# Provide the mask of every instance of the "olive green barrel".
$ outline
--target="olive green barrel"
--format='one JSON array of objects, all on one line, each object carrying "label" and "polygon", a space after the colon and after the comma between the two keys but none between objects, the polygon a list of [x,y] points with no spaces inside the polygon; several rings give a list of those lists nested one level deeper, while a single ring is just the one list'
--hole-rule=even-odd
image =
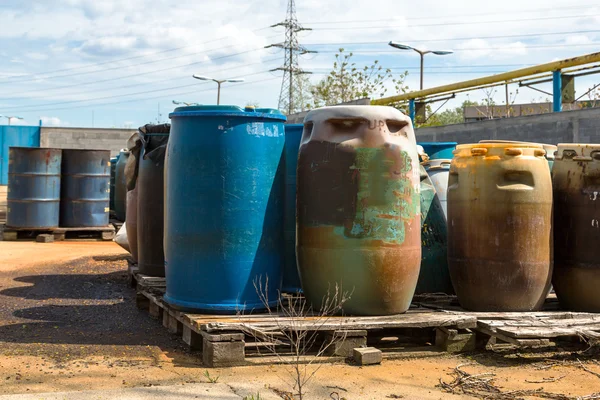
[{"label": "olive green barrel", "polygon": [[335,300],[335,290],[350,297],[342,306],[345,313],[359,315],[380,315],[402,313],[408,309],[416,287],[421,259],[420,173],[414,133],[410,119],[399,111],[390,107],[356,106],[336,106],[313,110],[305,117],[303,134],[300,144],[297,174],[297,260],[303,291],[310,304],[318,310],[323,304],[323,299]]},{"label": "olive green barrel", "polygon": [[449,273],[447,261],[447,230],[446,219],[440,199],[433,183],[422,164],[421,171],[420,195],[422,231],[421,235],[422,245],[422,256],[419,277],[416,289],[415,294],[436,293],[454,294],[454,290],[452,284]]},{"label": "olive green barrel", "polygon": [[555,265],[553,280],[553,286],[562,307],[569,310],[592,312],[600,312],[600,253],[598,249],[600,242],[600,144],[559,144],[552,174],[554,197],[554,243]]},{"label": "olive green barrel", "polygon": [[544,157],[546,152],[541,145],[524,143],[479,143],[458,146],[452,161],[448,185],[448,260],[452,282],[461,305],[466,309],[478,311],[527,311],[539,309],[543,304],[550,287],[553,266],[552,243],[552,185],[548,163]]}]

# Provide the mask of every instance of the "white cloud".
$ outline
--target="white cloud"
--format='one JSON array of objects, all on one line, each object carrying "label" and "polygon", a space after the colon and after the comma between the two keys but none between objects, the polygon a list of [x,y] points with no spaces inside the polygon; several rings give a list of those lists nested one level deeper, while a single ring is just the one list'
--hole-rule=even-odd
[{"label": "white cloud", "polygon": [[56,117],[41,116],[40,119],[42,121],[42,125],[45,126],[66,126],[69,125],[63,122],[62,122],[60,118]]}]

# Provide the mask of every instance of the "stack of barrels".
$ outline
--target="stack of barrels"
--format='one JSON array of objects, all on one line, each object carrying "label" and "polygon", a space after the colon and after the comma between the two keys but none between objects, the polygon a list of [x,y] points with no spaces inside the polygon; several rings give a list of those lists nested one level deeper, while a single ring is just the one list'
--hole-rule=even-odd
[{"label": "stack of barrels", "polygon": [[[174,109],[164,158],[156,153],[156,137],[143,135],[144,148],[138,164],[137,195],[135,238],[140,271],[146,275],[167,277],[166,302],[181,310],[214,313],[238,313],[274,306],[282,292],[301,292],[316,310],[326,301],[344,297],[343,312],[356,315],[386,315],[406,312],[415,294],[443,292],[456,295],[463,308],[478,311],[527,311],[541,308],[552,285],[562,305],[571,310],[600,311],[600,296],[594,296],[594,287],[600,280],[594,245],[600,234],[600,213],[596,201],[600,186],[600,145],[561,144],[557,146],[523,142],[487,141],[471,144],[421,143],[425,154],[421,160],[410,118],[390,107],[352,106],[326,107],[309,112],[302,124],[284,124],[286,117],[276,110],[219,106],[188,106]],[[119,169],[128,153],[122,152],[116,165],[114,210],[124,205],[126,196],[119,194]]]},{"label": "stack of barrels", "polygon": [[11,147],[9,151],[9,177],[7,203],[7,226],[11,228],[26,229],[50,229],[60,227],[76,228],[107,227],[109,220],[110,163],[110,150],[91,150]]}]

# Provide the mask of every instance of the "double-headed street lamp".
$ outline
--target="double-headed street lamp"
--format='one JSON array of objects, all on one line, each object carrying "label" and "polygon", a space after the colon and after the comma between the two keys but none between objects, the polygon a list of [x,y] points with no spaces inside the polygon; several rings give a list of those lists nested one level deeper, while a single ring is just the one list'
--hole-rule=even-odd
[{"label": "double-headed street lamp", "polygon": [[430,53],[437,55],[446,55],[453,54],[453,51],[435,50],[420,50],[410,46],[401,44],[396,42],[390,41],[389,46],[402,50],[413,50],[418,53],[419,53],[420,57],[420,90],[423,90],[424,61],[424,55]]},{"label": "double-headed street lamp", "polygon": [[23,117],[15,116],[10,116],[0,115],[0,118],[5,117],[3,118],[7,118],[8,122],[8,126],[9,124],[10,126],[12,118],[13,119],[17,119],[21,120],[25,119]]},{"label": "double-headed street lamp", "polygon": [[200,80],[207,81],[212,81],[216,82],[218,86],[217,105],[221,104],[220,103],[220,96],[221,84],[224,83],[236,83],[243,82],[246,80],[239,78],[241,79],[229,79],[219,80],[212,78],[204,76],[194,74],[193,77]]}]

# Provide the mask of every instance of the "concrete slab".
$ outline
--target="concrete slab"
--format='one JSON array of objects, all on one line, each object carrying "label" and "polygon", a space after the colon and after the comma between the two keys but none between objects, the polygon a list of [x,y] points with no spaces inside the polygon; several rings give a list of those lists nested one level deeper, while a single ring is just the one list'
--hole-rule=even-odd
[{"label": "concrete slab", "polygon": [[192,399],[221,400],[241,400],[243,397],[234,393],[228,385],[219,383],[214,384],[208,383],[202,383],[198,384],[191,384],[171,386],[160,386],[133,388],[113,390],[105,390],[62,392],[48,393],[26,394],[6,395],[0,396],[0,400],[102,400],[106,399],[133,400],[175,400],[179,399],[184,400]]}]

